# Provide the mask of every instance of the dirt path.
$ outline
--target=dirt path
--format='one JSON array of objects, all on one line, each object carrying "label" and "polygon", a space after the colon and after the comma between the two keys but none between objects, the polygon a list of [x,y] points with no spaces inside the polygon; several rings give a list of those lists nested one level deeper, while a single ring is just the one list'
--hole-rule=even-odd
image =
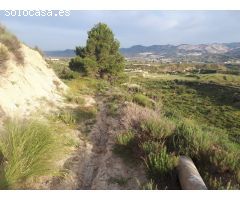
[{"label": "dirt path", "polygon": [[65,164],[65,168],[69,169],[69,176],[62,180],[57,180],[53,181],[51,189],[139,189],[138,179],[141,183],[146,181],[145,173],[142,166],[130,166],[127,164],[119,157],[112,152],[113,146],[115,142],[115,135],[122,131],[123,129],[119,120],[107,115],[107,109],[102,98],[97,101],[98,102],[99,112],[96,119],[97,121],[94,127],[90,133],[88,141],[83,141],[78,150]]}]

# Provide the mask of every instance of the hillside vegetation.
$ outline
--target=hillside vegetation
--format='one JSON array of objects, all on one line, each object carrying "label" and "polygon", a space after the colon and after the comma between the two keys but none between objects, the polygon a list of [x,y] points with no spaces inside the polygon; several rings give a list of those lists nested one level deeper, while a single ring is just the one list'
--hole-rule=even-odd
[{"label": "hillside vegetation", "polygon": [[[240,123],[239,98],[239,76],[228,74],[202,74],[190,76],[188,72],[174,75],[157,73],[151,74],[149,72],[147,77],[143,77],[140,72],[126,72],[124,77],[121,78],[111,86],[108,84],[99,80],[86,78],[77,78],[69,79],[65,81],[73,90],[77,84],[81,93],[85,93],[93,95],[97,97],[106,98],[105,102],[108,109],[108,115],[122,123],[123,127],[115,137],[115,144],[113,147],[113,153],[122,158],[126,165],[133,166],[141,166],[141,163],[145,165],[145,170],[149,181],[135,184],[140,184],[140,188],[145,189],[180,189],[176,171],[177,160],[179,155],[185,155],[191,157],[195,163],[209,189],[239,189],[239,183],[240,163],[239,156],[240,152],[239,139]],[[84,80],[88,80],[91,84],[90,88],[86,89],[83,83]],[[104,85],[97,89],[95,83],[96,81]]]},{"label": "hillside vegetation", "polygon": [[[119,52],[119,44],[108,26],[101,23],[95,26],[89,31],[86,47],[76,47],[76,57],[72,59],[48,60],[48,67],[54,70],[58,78],[52,73],[49,82],[43,80],[42,84],[52,91],[57,91],[58,97],[54,102],[44,101],[44,108],[51,107],[47,112],[41,112],[41,108],[20,119],[7,118],[2,121],[3,126],[0,130],[0,189],[173,189],[181,189],[176,169],[180,154],[190,157],[194,162],[209,189],[240,189],[240,81],[237,67],[231,68],[217,64],[211,65],[200,65],[177,63],[151,66],[147,65],[140,68],[131,62],[124,64],[123,58]],[[51,73],[41,55],[32,50],[27,50],[45,65],[45,72]],[[7,43],[1,42],[7,53],[11,51]],[[25,107],[24,100],[21,104],[13,108]],[[11,59],[2,53],[3,60]],[[14,88],[15,83],[11,82],[10,89]]]},{"label": "hillside vegetation", "polygon": [[1,25],[0,26],[0,65],[4,65],[4,64],[9,58],[9,52],[13,54],[18,64],[23,64],[24,60],[22,53],[20,49],[21,48],[21,44],[20,43],[16,37],[6,30],[6,28]]},{"label": "hillside vegetation", "polygon": [[[62,76],[67,70],[67,62],[64,70],[58,74],[66,79],[64,80],[76,94],[86,94],[94,96],[97,101],[101,106],[97,112],[98,136],[94,130],[89,132],[89,139],[98,149],[103,137],[107,134],[103,148],[111,149],[111,153],[107,151],[96,155],[114,161],[116,156],[122,159],[125,167],[119,168],[119,172],[112,177],[112,169],[108,168],[109,172],[109,181],[103,188],[112,188],[114,184],[121,188],[132,188],[136,185],[141,189],[180,189],[176,169],[179,155],[184,155],[192,158],[209,189],[240,189],[240,147],[239,143],[240,121],[240,99],[239,76],[235,69],[215,64],[204,65],[184,64],[167,64],[153,67],[148,65],[136,65],[130,61],[124,74],[115,79],[108,81],[101,79],[97,76],[86,77],[84,73],[75,74],[75,77]],[[133,169],[139,171],[144,170],[147,180],[136,174],[131,175],[124,173],[122,168]],[[98,171],[102,170],[101,166],[97,166]],[[113,123],[105,124],[104,121],[109,121]],[[94,180],[98,182],[98,174]],[[104,126],[110,126],[106,131]],[[107,117],[102,120],[102,116]],[[131,181],[135,179],[135,184]]]},{"label": "hillside vegetation", "polygon": [[[59,108],[63,106],[64,102],[63,93],[67,91],[67,87],[55,74],[53,70],[48,67],[43,57],[36,51],[19,42],[17,38],[2,27],[0,27],[0,86],[0,187],[2,189],[12,189],[49,188],[48,182],[56,175],[63,176],[66,172],[61,172],[62,160],[66,159],[75,147],[76,143],[76,134],[59,116]],[[61,120],[52,120],[59,117]]]}]

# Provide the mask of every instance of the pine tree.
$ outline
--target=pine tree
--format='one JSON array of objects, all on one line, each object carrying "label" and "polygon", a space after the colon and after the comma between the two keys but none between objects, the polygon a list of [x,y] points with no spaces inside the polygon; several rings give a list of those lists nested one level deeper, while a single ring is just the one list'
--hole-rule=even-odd
[{"label": "pine tree", "polygon": [[72,70],[76,70],[90,76],[98,76],[102,78],[106,76],[109,78],[116,76],[124,70],[124,57],[120,54],[119,49],[120,45],[118,41],[114,37],[114,35],[110,28],[104,23],[99,23],[93,27],[88,33],[88,37],[86,47],[76,47],[75,52],[77,56],[70,61],[70,67]]}]

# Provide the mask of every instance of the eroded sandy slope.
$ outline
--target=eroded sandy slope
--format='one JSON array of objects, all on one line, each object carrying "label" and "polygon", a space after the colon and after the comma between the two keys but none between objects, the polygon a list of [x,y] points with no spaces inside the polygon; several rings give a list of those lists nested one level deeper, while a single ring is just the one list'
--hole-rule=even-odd
[{"label": "eroded sandy slope", "polygon": [[22,44],[21,50],[24,56],[24,65],[18,65],[11,54],[9,59],[6,64],[6,71],[0,74],[0,108],[2,115],[12,116],[21,115],[19,116],[27,115],[33,111],[39,108],[43,110],[49,109],[54,105],[62,103],[62,98],[60,94],[66,91],[67,87],[55,74],[52,69],[48,68],[47,64],[42,56],[36,51]]}]

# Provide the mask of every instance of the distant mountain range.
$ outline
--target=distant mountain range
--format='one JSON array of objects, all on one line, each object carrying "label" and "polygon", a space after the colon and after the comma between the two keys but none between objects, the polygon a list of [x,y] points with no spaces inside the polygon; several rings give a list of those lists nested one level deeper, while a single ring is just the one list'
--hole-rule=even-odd
[{"label": "distant mountain range", "polygon": [[[240,42],[238,43],[221,43],[205,44],[193,45],[189,44],[173,45],[156,45],[148,46],[136,45],[129,48],[121,48],[120,51],[126,58],[131,59],[155,60],[159,60],[167,62],[174,61],[185,61],[208,62],[221,62],[236,61],[240,61]],[[62,51],[45,51],[45,55],[49,57],[74,57],[75,55],[74,50],[69,49]]]},{"label": "distant mountain range", "polygon": [[58,58],[67,58],[74,57],[75,55],[75,54],[74,50],[70,49],[65,49],[67,50],[62,50],[48,51],[44,51],[44,53],[47,57]]}]

